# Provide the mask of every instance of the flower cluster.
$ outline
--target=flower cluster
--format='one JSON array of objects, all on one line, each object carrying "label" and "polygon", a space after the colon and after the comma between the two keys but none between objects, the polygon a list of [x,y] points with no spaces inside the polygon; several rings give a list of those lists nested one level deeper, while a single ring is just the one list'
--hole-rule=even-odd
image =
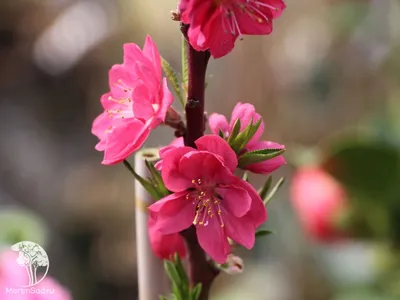
[{"label": "flower cluster", "polygon": [[[266,175],[285,164],[283,156],[284,146],[274,142],[262,140],[265,124],[253,105],[246,103],[238,103],[233,110],[230,120],[220,114],[211,114],[208,119],[211,134],[202,136],[195,141],[195,147],[184,146],[185,125],[172,107],[173,97],[168,88],[166,78],[162,78],[162,70],[165,66],[152,39],[148,36],[142,51],[136,44],[125,44],[123,63],[112,67],[109,74],[110,91],[100,98],[104,111],[93,123],[92,131],[99,139],[96,149],[104,152],[103,164],[115,164],[125,160],[142,146],[152,130],[161,124],[168,124],[172,113],[181,121],[181,136],[167,146],[160,149],[160,159],[153,169],[157,174],[157,180],[147,183],[161,182],[164,193],[149,208],[149,237],[155,254],[161,258],[167,259],[176,253],[185,257],[186,251],[181,232],[194,227],[200,247],[218,264],[224,264],[231,255],[231,243],[239,244],[249,249],[254,246],[256,229],[267,220],[267,212],[262,197],[246,179],[236,175],[238,169]],[[209,51],[215,58],[223,56],[232,50],[236,39],[245,34],[269,34],[272,30],[272,22],[286,8],[282,0],[182,0],[179,6],[181,21],[189,27],[187,39],[194,51]],[[175,91],[180,95],[180,86],[185,86],[184,82],[177,83],[179,76],[171,76],[172,70],[168,69],[165,76],[170,79]],[[151,195],[161,195],[156,192]]]}]

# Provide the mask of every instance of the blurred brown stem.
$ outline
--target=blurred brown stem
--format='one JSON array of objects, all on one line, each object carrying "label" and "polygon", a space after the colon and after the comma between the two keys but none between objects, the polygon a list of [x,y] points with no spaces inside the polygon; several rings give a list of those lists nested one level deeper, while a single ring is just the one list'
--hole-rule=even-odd
[{"label": "blurred brown stem", "polygon": [[[205,127],[204,111],[205,79],[207,66],[210,56],[209,51],[201,52],[197,51],[187,42],[188,51],[188,68],[189,72],[188,79],[188,93],[187,102],[185,108],[187,124],[186,131],[184,138],[184,142],[186,146],[196,147],[194,142],[200,137],[203,136]],[[209,297],[209,292],[213,281],[219,273],[209,262],[205,253],[199,244],[196,233],[195,227],[192,226],[181,233],[185,240],[188,254],[188,274],[192,287],[201,282],[202,286],[202,291],[199,300],[207,300]],[[186,40],[188,40],[188,25],[181,24],[181,30]]]}]

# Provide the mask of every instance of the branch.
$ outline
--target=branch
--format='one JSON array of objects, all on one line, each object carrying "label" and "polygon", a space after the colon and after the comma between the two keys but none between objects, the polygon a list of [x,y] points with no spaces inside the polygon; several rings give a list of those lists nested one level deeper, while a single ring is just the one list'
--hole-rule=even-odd
[{"label": "branch", "polygon": [[[188,81],[188,97],[185,109],[187,122],[186,133],[184,137],[184,144],[187,146],[195,147],[195,141],[203,135],[205,130],[205,124],[204,111],[205,101],[204,97],[205,91],[205,81],[207,65],[210,57],[209,51],[201,52],[196,51],[187,41],[186,43],[188,50],[188,68],[189,72]],[[189,266],[188,270],[191,286],[195,286],[198,282],[202,284],[202,291],[199,300],[207,300],[209,297],[209,292],[213,281],[219,273],[208,261],[206,254],[198,243],[195,227],[192,226],[181,233],[185,240],[187,249]],[[188,42],[188,33],[189,26],[181,23],[181,31]]]}]

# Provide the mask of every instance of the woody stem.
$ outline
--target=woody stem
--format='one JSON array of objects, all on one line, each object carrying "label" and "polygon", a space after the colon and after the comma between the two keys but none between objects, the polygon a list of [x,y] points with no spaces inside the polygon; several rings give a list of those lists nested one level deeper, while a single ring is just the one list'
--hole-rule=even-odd
[{"label": "woody stem", "polygon": [[[204,110],[205,80],[207,66],[210,56],[209,51],[197,51],[186,41],[188,57],[188,95],[185,108],[187,125],[183,143],[187,146],[195,147],[195,141],[204,134],[205,126]],[[202,285],[202,291],[199,300],[207,300],[209,297],[209,293],[211,286],[219,271],[214,268],[207,259],[206,254],[199,244],[196,233],[195,227],[192,226],[181,233],[185,240],[188,256],[188,273],[191,285],[194,286],[200,282]],[[181,31],[188,42],[188,25],[181,24]]]}]

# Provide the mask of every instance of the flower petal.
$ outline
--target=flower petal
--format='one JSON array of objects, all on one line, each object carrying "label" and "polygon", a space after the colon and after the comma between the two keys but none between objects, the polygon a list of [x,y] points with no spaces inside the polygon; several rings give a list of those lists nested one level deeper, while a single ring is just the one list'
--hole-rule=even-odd
[{"label": "flower petal", "polygon": [[225,116],[221,114],[214,113],[210,115],[208,121],[211,132],[217,135],[219,134],[219,130],[221,130],[223,133],[225,138],[226,137],[229,135],[230,131],[228,122]]},{"label": "flower petal", "polygon": [[154,67],[154,70],[158,79],[161,80],[162,73],[161,72],[161,59],[157,46],[149,35],[147,35],[143,49],[143,53],[152,63]]},{"label": "flower petal", "polygon": [[145,127],[143,123],[139,120],[130,118],[130,119],[125,121],[125,123],[115,127],[108,135],[107,139],[107,143],[105,149],[103,164],[109,165],[118,163],[125,159],[135,151],[139,149],[147,138],[150,132],[148,128]]},{"label": "flower petal", "polygon": [[251,198],[245,189],[231,185],[226,187],[220,187],[215,189],[218,194],[222,197],[221,205],[228,210],[228,212],[236,217],[241,217],[248,213],[250,209],[252,200]]},{"label": "flower petal", "polygon": [[216,220],[215,218],[209,220],[207,226],[201,225],[196,226],[196,231],[198,239],[200,245],[207,254],[214,260],[218,263],[222,264],[226,262],[228,254],[230,253],[230,246],[227,239],[224,230]]},{"label": "flower petal", "polygon": [[223,211],[222,216],[225,226],[225,231],[228,237],[229,237],[238,244],[242,245],[248,249],[253,248],[255,241],[255,228],[253,223],[249,217],[239,218],[234,216],[228,212]]},{"label": "flower petal", "polygon": [[190,147],[180,147],[178,148],[171,148],[166,152],[163,153],[162,173],[162,177],[165,184],[168,190],[175,192],[179,192],[184,191],[191,187],[192,187],[191,179],[184,175],[186,174],[180,172],[179,163],[183,155],[195,150]]},{"label": "flower petal", "polygon": [[191,201],[186,198],[187,192],[182,192],[169,195],[156,202],[149,207],[150,214],[151,218],[155,219],[156,223],[155,228],[163,234],[169,234],[176,233],[188,228],[192,225],[195,215],[195,208]]},{"label": "flower petal", "polygon": [[208,151],[216,155],[220,156],[223,160],[224,165],[226,166],[233,172],[237,169],[238,162],[236,154],[229,145],[224,139],[217,135],[206,135],[196,140],[195,144],[199,150]]}]

